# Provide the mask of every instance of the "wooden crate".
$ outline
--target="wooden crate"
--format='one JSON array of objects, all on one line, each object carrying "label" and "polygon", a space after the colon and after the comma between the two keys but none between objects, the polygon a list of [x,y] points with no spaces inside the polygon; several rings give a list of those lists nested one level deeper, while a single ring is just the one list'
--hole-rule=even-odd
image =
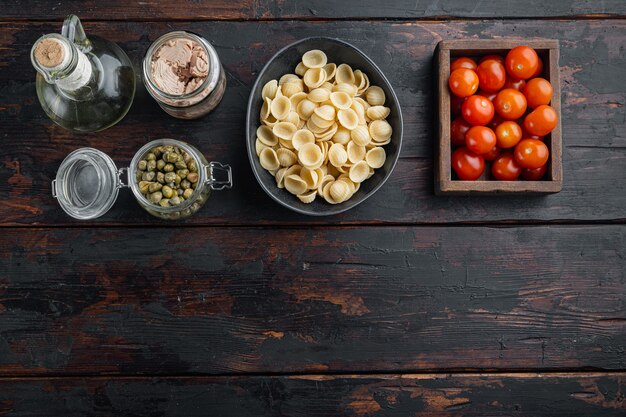
[{"label": "wooden crate", "polygon": [[[478,39],[448,40],[439,42],[435,55],[435,68],[438,88],[437,103],[438,142],[435,147],[435,194],[486,194],[519,193],[530,194],[559,192],[562,187],[562,149],[561,126],[561,105],[559,71],[559,44],[557,40],[539,39]],[[453,179],[451,165],[451,149],[450,130],[451,124],[450,95],[448,84],[451,60],[457,57],[464,56],[479,58],[488,54],[499,54],[505,56],[508,51],[517,45],[526,45],[535,49],[543,62],[544,68],[541,76],[551,82],[553,89],[553,97],[550,105],[555,109],[559,119],[557,126],[544,140],[550,150],[547,173],[544,179],[539,181],[498,181],[489,179],[488,164],[482,177],[475,181],[465,181]]]}]

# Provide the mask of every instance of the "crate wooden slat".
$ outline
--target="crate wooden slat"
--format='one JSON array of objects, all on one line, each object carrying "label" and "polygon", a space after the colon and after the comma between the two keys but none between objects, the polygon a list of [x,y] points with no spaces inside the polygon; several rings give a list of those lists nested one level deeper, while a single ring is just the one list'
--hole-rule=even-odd
[{"label": "crate wooden slat", "polygon": [[[542,39],[525,39],[508,38],[504,39],[470,39],[441,41],[437,46],[435,57],[435,65],[437,80],[437,122],[438,142],[435,147],[435,193],[443,195],[458,194],[495,194],[506,193],[539,194],[560,192],[563,183],[562,160],[561,111],[561,100],[559,70],[559,44],[558,40]],[[460,56],[480,56],[490,54],[499,54],[504,55],[511,49],[519,45],[526,45],[535,49],[544,63],[543,77],[551,82],[553,89],[553,97],[550,105],[554,108],[559,118],[556,128],[544,140],[551,151],[546,179],[538,181],[500,181],[488,180],[485,174],[477,181],[461,181],[452,178],[450,128],[451,124],[450,99],[448,84],[451,60]]]}]

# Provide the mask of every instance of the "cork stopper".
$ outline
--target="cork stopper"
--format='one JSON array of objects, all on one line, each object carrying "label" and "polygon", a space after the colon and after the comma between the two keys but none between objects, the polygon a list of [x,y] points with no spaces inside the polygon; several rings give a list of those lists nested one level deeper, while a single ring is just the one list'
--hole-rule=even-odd
[{"label": "cork stopper", "polygon": [[65,56],[65,49],[63,44],[58,40],[50,38],[46,38],[38,42],[35,48],[34,55],[35,60],[43,67],[52,68],[57,67],[63,63]]}]

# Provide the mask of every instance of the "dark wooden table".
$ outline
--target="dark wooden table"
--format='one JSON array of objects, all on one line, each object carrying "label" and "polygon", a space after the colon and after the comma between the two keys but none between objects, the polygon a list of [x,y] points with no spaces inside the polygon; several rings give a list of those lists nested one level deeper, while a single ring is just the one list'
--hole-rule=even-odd
[{"label": "dark wooden table", "polygon": [[[81,1],[4,0],[0,6],[0,407],[0,415],[19,416],[345,416],[625,416],[626,410],[626,3],[621,0],[589,1],[305,1]],[[290,42],[311,35],[330,35],[353,43],[370,55],[392,81],[403,107],[406,143],[392,178],[376,195],[352,211],[330,218],[306,218],[283,209],[266,196],[253,177],[244,148],[245,109],[252,82],[271,55]],[[561,45],[564,188],[559,194],[535,197],[434,197],[433,192],[433,50],[441,39],[492,38],[507,36],[557,38]],[[165,115],[140,85],[131,111],[119,125],[98,134],[80,135],[63,130],[46,118],[37,100],[28,50],[41,34],[60,31],[62,18],[71,12],[83,18],[87,32],[117,41],[138,65],[150,42],[167,31],[182,29],[201,33],[216,47],[228,76],[228,90],[217,111],[198,121],[179,121]],[[121,167],[146,142],[163,136],[189,140],[210,158],[233,165],[235,189],[214,194],[202,211],[184,223],[163,223],[147,215],[125,191],[109,214],[95,221],[79,222],[67,217],[50,194],[50,183],[62,159],[77,147],[92,146],[109,153]]]}]

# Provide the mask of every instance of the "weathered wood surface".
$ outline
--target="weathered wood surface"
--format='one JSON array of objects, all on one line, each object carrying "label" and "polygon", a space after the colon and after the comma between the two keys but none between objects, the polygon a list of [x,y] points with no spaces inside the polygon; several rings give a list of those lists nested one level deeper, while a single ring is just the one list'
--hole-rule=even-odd
[{"label": "weathered wood surface", "polygon": [[[502,1],[272,1],[266,0],[129,2],[4,0],[0,8],[0,226],[44,226],[1,229],[0,248],[0,416],[206,415],[235,416],[623,416],[625,411],[626,373],[626,224],[626,87],[622,81],[626,60],[626,3],[620,0]],[[329,219],[310,219],[290,213],[267,198],[252,176],[244,146],[245,109],[250,88],[259,70],[276,50],[295,40],[321,34],[342,38],[367,52],[389,77],[399,96],[405,120],[405,146],[395,174],[380,192],[357,209]],[[476,198],[434,197],[432,155],[435,142],[433,52],[438,40],[506,36],[557,38],[561,44],[564,177],[564,191],[548,197]],[[85,19],[88,33],[114,39],[128,52],[137,68],[150,42],[169,30],[184,29],[202,34],[216,46],[228,75],[225,100],[211,116],[191,123],[166,116],[140,85],[134,106],[124,121],[112,129],[92,135],[73,135],[51,124],[37,102],[28,52],[35,39],[43,33],[60,31],[61,19],[71,12]],[[123,190],[113,210],[100,220],[80,223],[67,217],[50,196],[50,183],[62,158],[77,147],[92,146],[109,153],[122,167],[146,141],[162,137],[185,138],[212,159],[229,163],[235,168],[235,189],[219,193],[185,225],[226,227],[171,227],[148,216]],[[518,223],[516,227],[432,226],[451,223]],[[410,227],[312,227],[308,225],[373,224],[403,224]],[[574,225],[519,226],[535,223],[578,223]]]},{"label": "weathered wood surface", "polygon": [[133,1],[108,0],[104,8],[99,0],[70,0],[66,1],[28,0],[4,0],[0,8],[0,18],[7,19],[47,20],[62,18],[71,13],[87,19],[108,20],[218,20],[241,19],[344,19],[409,18],[413,19],[454,18],[519,18],[572,17],[620,17],[626,15],[626,4],[621,0],[559,0],[545,1],[537,0],[527,1],[505,0],[472,1],[462,0],[423,1],[407,0],[351,0],[347,1],[319,0],[292,1],[288,0],[223,0]]},{"label": "weathered wood surface", "polygon": [[[531,21],[426,23],[354,22],[248,22],[153,23],[117,22],[86,24],[87,33],[106,36],[121,44],[133,59],[137,67],[151,40],[172,29],[188,29],[204,35],[216,46],[228,75],[228,88],[223,102],[213,114],[197,121],[179,121],[164,114],[140,84],[133,108],[122,123],[101,133],[77,136],[56,126],[44,115],[35,95],[34,74],[27,52],[39,34],[60,30],[60,23],[5,23],[0,25],[0,131],[0,225],[51,225],[78,224],[62,211],[50,194],[50,182],[63,158],[77,147],[92,146],[107,152],[121,165],[129,162],[135,152],[147,141],[165,136],[189,140],[211,159],[229,163],[234,167],[235,189],[215,194],[209,203],[187,224],[281,224],[326,223],[363,224],[376,222],[418,224],[458,222],[573,221],[621,221],[626,219],[626,161],[625,110],[626,85],[621,81],[626,62],[626,22],[622,20],[541,22]],[[265,195],[253,177],[244,148],[244,128],[247,97],[258,72],[275,51],[294,40],[320,34],[339,37],[363,49],[379,64],[397,90],[405,120],[405,139],[400,162],[387,184],[371,199],[347,213],[329,218],[311,219],[287,211]],[[434,94],[433,52],[438,40],[471,37],[489,38],[512,35],[557,38],[561,42],[564,185],[562,193],[544,197],[435,197],[433,193]],[[152,224],[156,222],[135,203],[129,192],[122,190],[117,205],[95,224]]]},{"label": "weathered wood surface", "polygon": [[475,374],[347,375],[330,376],[314,375],[237,377],[153,378],[64,378],[0,379],[0,415],[12,417],[56,416],[81,417],[123,415],[152,416],[265,416],[320,417],[342,416],[364,417],[391,416],[403,417],[417,415],[427,417],[473,416],[564,417],[576,416],[613,417],[623,416],[626,409],[626,373],[606,374]]},{"label": "weathered wood surface", "polygon": [[121,373],[126,374],[310,372],[400,372],[439,370],[538,370],[595,369],[620,370],[626,369],[626,226],[489,228],[481,227],[383,227],[315,229],[259,228],[140,228],[4,229],[0,237],[0,361],[0,375]]}]

